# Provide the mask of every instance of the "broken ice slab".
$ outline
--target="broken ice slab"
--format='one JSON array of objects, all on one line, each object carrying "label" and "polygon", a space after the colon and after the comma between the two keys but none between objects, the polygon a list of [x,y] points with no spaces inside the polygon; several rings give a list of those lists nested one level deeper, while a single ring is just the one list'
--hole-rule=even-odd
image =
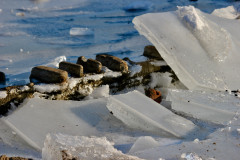
[{"label": "broken ice slab", "polygon": [[15,133],[23,139],[34,148],[40,151],[43,146],[45,138],[48,133],[62,133],[72,135],[79,135],[84,136],[95,135],[95,136],[99,133],[97,129],[98,124],[105,121],[104,117],[110,115],[108,110],[106,107],[107,99],[101,99],[77,102],[79,101],[53,101],[37,98],[31,98],[33,99],[26,100],[20,107],[7,117],[1,118]]},{"label": "broken ice slab", "polygon": [[239,21],[225,19],[212,15],[206,14],[197,9],[192,6],[180,7],[177,12],[153,13],[147,14],[134,18],[133,23],[135,24],[135,28],[151,42],[157,49],[163,58],[173,70],[180,80],[188,89],[197,90],[221,90],[230,89],[232,90],[240,88],[239,78],[240,80],[240,64],[239,62],[240,56],[239,52],[240,48],[240,33],[239,31],[240,25]]},{"label": "broken ice slab", "polygon": [[119,119],[128,126],[132,128],[142,129],[142,130],[151,132],[158,135],[163,135],[169,137],[185,137],[192,133],[198,129],[192,122],[177,115],[173,113],[161,105],[137,91],[133,91],[128,93],[112,96],[109,98],[107,106],[109,110],[113,113],[113,115]]},{"label": "broken ice slab", "polygon": [[169,90],[168,93],[166,100],[172,102],[171,107],[172,110],[174,110],[179,113],[204,121],[211,122],[217,124],[225,125],[235,117],[236,113],[240,108],[240,99],[235,97],[236,96],[231,95],[227,92],[211,92],[201,91],[179,90],[175,89],[173,90]]}]

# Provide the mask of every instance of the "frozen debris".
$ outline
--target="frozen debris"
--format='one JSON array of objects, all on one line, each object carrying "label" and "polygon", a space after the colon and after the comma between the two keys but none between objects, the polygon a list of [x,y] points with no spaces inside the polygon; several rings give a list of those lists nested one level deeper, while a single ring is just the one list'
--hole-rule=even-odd
[{"label": "frozen debris", "polygon": [[5,91],[0,91],[0,99],[3,99],[7,97],[7,92]]},{"label": "frozen debris", "polygon": [[146,136],[138,138],[131,148],[129,152],[129,153],[133,153],[139,151],[148,149],[153,148],[159,146],[159,144],[156,140],[149,136]]},{"label": "frozen debris", "polygon": [[143,56],[145,56],[149,58],[159,60],[163,60],[161,56],[155,47],[151,45],[146,46],[144,47],[144,51]]},{"label": "frozen debris", "polygon": [[30,79],[36,79],[42,82],[49,83],[62,83],[67,81],[68,77],[68,73],[65,71],[59,69],[43,66],[36,66],[38,67],[34,67],[31,72]]},{"label": "frozen debris", "polygon": [[33,160],[30,158],[16,157],[9,157],[5,155],[1,155],[0,158],[0,160]]},{"label": "frozen debris", "polygon": [[153,101],[141,93],[137,91],[133,91],[128,93],[119,95],[111,96],[108,101],[107,107],[113,114],[113,115],[119,119],[128,126],[132,128],[136,128],[151,132],[155,134],[162,135],[169,137],[187,137],[190,132],[194,132],[197,128],[192,122],[188,120],[176,115],[161,105]]},{"label": "frozen debris", "polygon": [[240,13],[237,9],[237,8],[233,6],[229,6],[225,8],[215,9],[211,14],[222,18],[231,19],[237,19],[237,18],[240,14]]},{"label": "frozen debris", "polygon": [[109,85],[105,85],[101,86],[93,90],[91,94],[84,99],[96,99],[105,97],[109,97]]},{"label": "frozen debris", "polygon": [[229,94],[225,92],[209,92],[199,91],[179,90],[175,89],[171,90],[169,88],[168,94],[166,100],[172,102],[171,106],[172,110],[203,121],[206,121],[218,124],[226,125],[229,121],[233,119],[236,114],[236,112],[239,108],[240,100]]},{"label": "frozen debris", "polygon": [[131,12],[138,11],[147,10],[152,7],[152,3],[148,1],[136,1],[134,2],[133,2],[127,5],[124,9],[125,10]]},{"label": "frozen debris", "polygon": [[67,71],[68,73],[75,77],[82,77],[83,75],[83,66],[81,65],[68,62],[62,61],[64,62],[60,62],[59,67],[59,69]]},{"label": "frozen debris", "polygon": [[35,90],[41,93],[49,93],[63,90],[64,89],[67,87],[67,84],[60,85],[58,84],[41,84],[37,85],[34,85],[34,90]]},{"label": "frozen debris", "polygon": [[153,73],[149,74],[151,75],[151,81],[149,85],[152,88],[158,87],[167,88],[170,86],[172,80],[171,75],[171,73],[166,72],[164,73]]},{"label": "frozen debris", "polygon": [[26,86],[22,86],[20,89],[22,92],[27,91],[31,88],[30,87],[25,85]]},{"label": "frozen debris", "polygon": [[46,137],[42,151],[42,156],[43,160],[51,160],[72,159],[82,159],[107,160],[111,159],[120,160],[139,160],[141,159],[137,157],[124,154],[113,147],[113,143],[109,142],[106,138],[107,137],[91,137],[77,136],[73,136],[62,134],[58,133],[60,134],[48,134]]},{"label": "frozen debris", "polygon": [[238,71],[240,68],[240,63],[236,60],[240,58],[239,49],[240,35],[238,29],[240,25],[239,21],[232,21],[230,27],[229,20],[206,14],[197,9],[192,6],[187,6],[185,7],[179,7],[177,12],[151,13],[136,17],[133,19],[136,29],[148,39],[157,49],[165,61],[173,70],[181,82],[188,88],[194,90],[224,90],[228,89],[233,90],[240,87],[239,81],[240,77]]},{"label": "frozen debris", "polygon": [[136,74],[141,72],[142,70],[142,66],[140,65],[132,65],[132,67],[131,65],[129,70],[130,72],[130,76],[132,77]]},{"label": "frozen debris", "polygon": [[120,71],[124,73],[127,73],[128,71],[128,67],[127,63],[123,60],[117,57],[109,55],[105,55],[101,54],[103,55],[98,55],[96,56],[96,60],[100,61],[101,62],[103,66],[105,66],[110,69],[114,71]]},{"label": "frozen debris", "polygon": [[89,36],[94,35],[94,31],[92,29],[86,28],[71,28],[69,33],[70,33],[71,36]]},{"label": "frozen debris", "polygon": [[93,75],[88,75],[85,77],[83,77],[83,81],[86,82],[90,80],[95,81],[101,80],[103,78],[103,74],[95,74]]}]

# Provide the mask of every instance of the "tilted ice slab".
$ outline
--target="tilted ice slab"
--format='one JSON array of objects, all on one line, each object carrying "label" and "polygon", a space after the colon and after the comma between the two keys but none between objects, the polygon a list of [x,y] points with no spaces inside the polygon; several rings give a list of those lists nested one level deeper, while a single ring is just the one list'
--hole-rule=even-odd
[{"label": "tilted ice slab", "polygon": [[240,99],[226,92],[215,92],[195,91],[183,90],[179,90],[173,89],[175,90],[169,90],[166,99],[167,101],[171,101],[171,109],[191,117],[205,121],[210,122],[217,124],[225,125],[229,123],[234,117],[236,113],[240,108]]},{"label": "tilted ice slab", "polygon": [[220,90],[231,89],[231,90],[240,88],[239,80],[240,76],[239,72],[240,68],[239,57],[240,59],[240,33],[239,31],[240,25],[239,21],[235,21],[221,18],[213,15],[206,14],[197,9],[192,6],[186,7],[179,7],[176,12],[171,12],[147,14],[134,18],[133,23],[135,24],[135,28],[151,42],[152,42],[166,62],[174,71],[180,80],[187,88],[191,89]]},{"label": "tilted ice slab", "polygon": [[177,115],[173,113],[161,105],[137,91],[133,91],[126,94],[122,94],[113,96],[109,98],[107,106],[108,108],[113,114],[116,117],[131,128],[136,128],[152,132],[153,133],[170,137],[186,137],[198,129],[192,122]]}]

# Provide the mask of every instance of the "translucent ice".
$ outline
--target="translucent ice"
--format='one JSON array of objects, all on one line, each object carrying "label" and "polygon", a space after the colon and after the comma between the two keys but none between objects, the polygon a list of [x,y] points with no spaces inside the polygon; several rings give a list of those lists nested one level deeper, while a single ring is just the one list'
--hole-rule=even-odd
[{"label": "translucent ice", "polygon": [[217,17],[212,15],[206,14],[191,6],[186,7],[179,7],[178,11],[176,12],[155,13],[147,14],[134,18],[133,22],[137,30],[146,37],[149,41],[153,43],[161,55],[167,63],[173,70],[183,84],[189,89],[212,90],[221,90],[230,89],[232,90],[240,88],[240,84],[239,82],[240,76],[239,72],[240,68],[240,64],[237,59],[240,59],[239,49],[240,39],[240,32],[236,29],[240,27],[240,23],[234,20],[231,21]]}]

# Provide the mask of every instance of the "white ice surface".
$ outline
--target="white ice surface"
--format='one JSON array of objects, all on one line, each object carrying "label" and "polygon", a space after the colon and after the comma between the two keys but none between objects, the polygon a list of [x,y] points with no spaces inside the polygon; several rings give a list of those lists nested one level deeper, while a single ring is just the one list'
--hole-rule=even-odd
[{"label": "white ice surface", "polygon": [[171,101],[171,108],[176,111],[178,112],[203,121],[206,121],[218,124],[226,125],[229,121],[233,119],[236,114],[236,113],[240,108],[240,99],[236,97],[233,95],[231,95],[227,92],[211,92],[197,91],[181,90],[173,89],[175,90],[170,90],[168,91],[168,95],[166,99],[167,101]]},{"label": "white ice surface", "polygon": [[170,86],[172,79],[170,76],[171,76],[171,74],[167,72],[166,73],[162,73],[158,72],[159,73],[152,73],[150,74],[151,78],[151,80],[149,84],[150,87],[153,88],[157,87],[168,88]]},{"label": "white ice surface", "polygon": [[55,84],[40,84],[38,85],[34,85],[34,89],[39,92],[42,93],[48,93],[61,90],[66,88],[67,86],[67,84],[61,84],[63,85]]},{"label": "white ice surface", "polygon": [[128,126],[132,128],[139,128],[143,130],[149,131],[155,134],[162,135],[170,137],[185,137],[194,132],[197,128],[192,122],[181,117],[176,115],[161,105],[137,91],[133,91],[126,94],[122,94],[113,96],[109,98],[107,106],[110,111],[112,111],[113,115],[119,119]]},{"label": "white ice surface", "polygon": [[151,13],[136,17],[133,21],[135,28],[153,44],[167,63],[173,70],[183,84],[190,89],[216,90],[235,89],[240,88],[240,82],[239,84],[240,75],[238,74],[240,67],[238,60],[240,57],[239,51],[240,47],[240,33],[238,29],[240,26],[240,22],[221,18],[212,15],[206,14],[191,6],[187,7],[182,7],[176,12],[155,13]]},{"label": "white ice surface", "polygon": [[82,159],[91,160],[107,160],[112,159],[119,160],[117,159],[128,160],[140,160],[140,158],[133,156],[131,156],[124,154],[113,147],[113,143],[109,142],[106,138],[107,137],[91,137],[77,136],[73,136],[62,134],[58,133],[60,134],[49,134],[47,135],[44,143],[44,147],[42,150],[42,159],[45,160],[58,160],[62,159],[63,154],[64,155],[68,158]]},{"label": "white ice surface", "polygon": [[89,99],[87,100],[92,99],[96,99],[105,97],[109,97],[109,85],[105,85],[101,86],[97,88],[94,89],[90,95],[85,98],[85,99]]}]

